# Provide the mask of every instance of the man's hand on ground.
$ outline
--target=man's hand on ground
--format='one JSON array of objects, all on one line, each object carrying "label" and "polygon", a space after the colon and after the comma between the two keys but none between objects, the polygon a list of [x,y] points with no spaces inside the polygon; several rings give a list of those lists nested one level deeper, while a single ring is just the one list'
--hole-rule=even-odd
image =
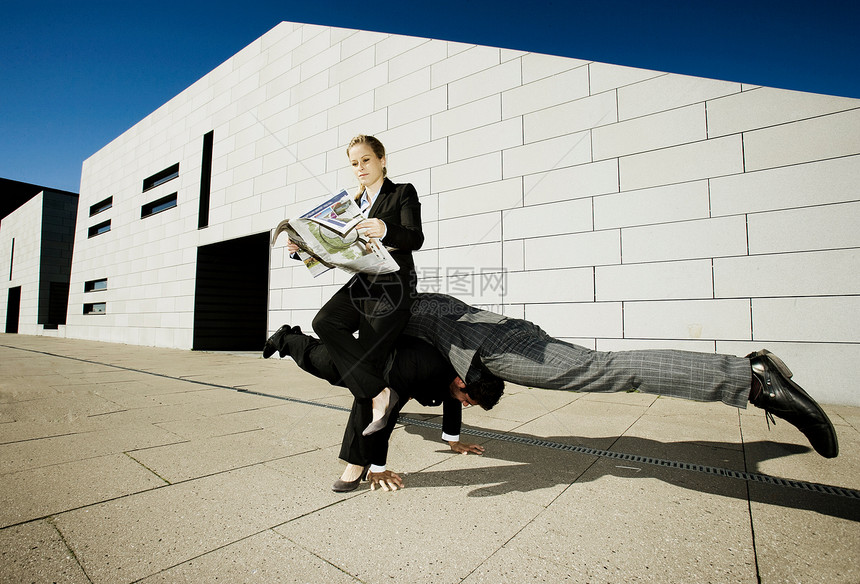
[{"label": "man's hand on ground", "polygon": [[404,483],[400,476],[392,471],[387,470],[380,473],[368,472],[367,479],[371,484],[371,490],[375,490],[380,487],[385,491],[395,491],[404,488]]},{"label": "man's hand on ground", "polygon": [[448,443],[454,452],[466,454],[471,452],[479,455],[483,454],[485,450],[483,446],[461,442],[460,441],[454,442],[453,441]]}]

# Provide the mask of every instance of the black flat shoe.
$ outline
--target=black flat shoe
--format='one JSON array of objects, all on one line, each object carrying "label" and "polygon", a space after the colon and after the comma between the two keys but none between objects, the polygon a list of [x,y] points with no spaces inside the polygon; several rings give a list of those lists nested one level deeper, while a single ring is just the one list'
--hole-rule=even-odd
[{"label": "black flat shoe", "polygon": [[277,351],[282,359],[286,354],[287,350],[283,341],[284,337],[290,334],[301,334],[301,329],[297,326],[291,327],[287,323],[281,327],[271,336],[267,340],[264,346],[263,353],[263,358],[269,358]]},{"label": "black flat shoe", "polygon": [[344,481],[340,479],[336,480],[332,487],[332,491],[339,493],[351,492],[357,489],[359,485],[366,476],[370,466],[365,466],[360,475],[359,478],[352,481]]},{"label": "black flat shoe", "polygon": [[835,429],[823,409],[797,384],[791,380],[792,373],[782,360],[765,349],[746,356],[750,359],[753,374],[761,384],[762,390],[757,397],[751,400],[754,406],[764,409],[772,422],[774,415],[787,421],[799,429],[808,439],[815,451],[827,458],[835,458],[838,454],[838,443]]},{"label": "black flat shoe", "polygon": [[364,430],[362,433],[363,436],[367,436],[376,432],[386,427],[390,416],[396,405],[398,403],[399,397],[395,390],[389,387],[390,395],[389,401],[384,414],[380,419],[370,423]]}]

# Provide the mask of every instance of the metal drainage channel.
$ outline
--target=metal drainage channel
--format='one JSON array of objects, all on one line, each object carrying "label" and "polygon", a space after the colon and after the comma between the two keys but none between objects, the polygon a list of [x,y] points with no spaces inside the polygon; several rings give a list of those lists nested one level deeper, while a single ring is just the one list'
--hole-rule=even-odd
[{"label": "metal drainage channel", "polygon": [[[461,433],[490,439],[548,448],[607,458],[703,473],[729,478],[751,481],[854,499],[860,499],[860,491],[816,483],[784,479],[768,475],[729,470],[724,468],[686,463],[604,450],[525,437],[474,429],[462,429]],[[397,422],[441,430],[441,424],[400,416]]]}]

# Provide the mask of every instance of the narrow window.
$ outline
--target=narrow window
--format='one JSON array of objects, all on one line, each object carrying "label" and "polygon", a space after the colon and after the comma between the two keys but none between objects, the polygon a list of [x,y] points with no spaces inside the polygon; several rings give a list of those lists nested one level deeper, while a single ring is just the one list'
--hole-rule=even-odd
[{"label": "narrow window", "polygon": [[83,309],[83,314],[87,315],[106,314],[106,303],[102,302],[98,303],[88,303],[84,304]]},{"label": "narrow window", "polygon": [[211,131],[204,135],[202,157],[200,187],[198,229],[206,228],[209,224],[209,214],[211,182],[212,163],[214,131]]},{"label": "narrow window", "polygon": [[12,238],[11,244],[10,265],[9,279],[11,282],[12,278],[12,277],[14,262],[14,260],[15,238]]},{"label": "narrow window", "polygon": [[90,209],[90,217],[107,210],[112,207],[112,196],[104,200],[91,206]]},{"label": "narrow window", "polygon": [[101,291],[107,289],[107,277],[102,279],[94,280],[85,282],[84,291],[87,292]]},{"label": "narrow window", "polygon": [[147,191],[176,178],[179,176],[179,163],[177,163],[172,166],[161,171],[143,180],[143,186],[142,191]]},{"label": "narrow window", "polygon": [[109,220],[102,223],[93,226],[89,228],[88,233],[88,237],[90,238],[110,231],[111,227],[111,221]]},{"label": "narrow window", "polygon": [[141,219],[161,212],[177,206],[177,197],[178,193],[173,193],[173,194],[163,197],[162,198],[144,205],[141,208]]}]

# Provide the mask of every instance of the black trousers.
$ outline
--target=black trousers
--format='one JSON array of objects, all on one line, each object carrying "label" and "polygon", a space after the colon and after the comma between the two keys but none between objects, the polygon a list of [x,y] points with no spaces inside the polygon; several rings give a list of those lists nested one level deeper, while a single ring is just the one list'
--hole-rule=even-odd
[{"label": "black trousers", "polygon": [[[374,278],[365,274],[358,274],[335,293],[329,301],[322,307],[313,320],[313,329],[329,350],[333,361],[342,378],[342,382],[359,401],[368,401],[380,393],[387,385],[382,376],[384,363],[396,340],[407,324],[414,295],[412,286],[397,275],[387,275]],[[358,338],[353,337],[357,330]]]},{"label": "black trousers", "polygon": [[[354,400],[342,441],[339,457],[347,462],[361,466],[371,464],[382,465],[386,464],[389,439],[396,424],[398,412],[405,403],[406,395],[395,407],[385,428],[368,436],[362,436],[362,432],[372,420],[372,410],[368,407],[359,407],[359,400]],[[315,338],[302,334],[291,334],[284,338],[290,355],[300,368],[315,376],[325,380],[334,385],[343,386],[342,377],[325,345]]]}]

